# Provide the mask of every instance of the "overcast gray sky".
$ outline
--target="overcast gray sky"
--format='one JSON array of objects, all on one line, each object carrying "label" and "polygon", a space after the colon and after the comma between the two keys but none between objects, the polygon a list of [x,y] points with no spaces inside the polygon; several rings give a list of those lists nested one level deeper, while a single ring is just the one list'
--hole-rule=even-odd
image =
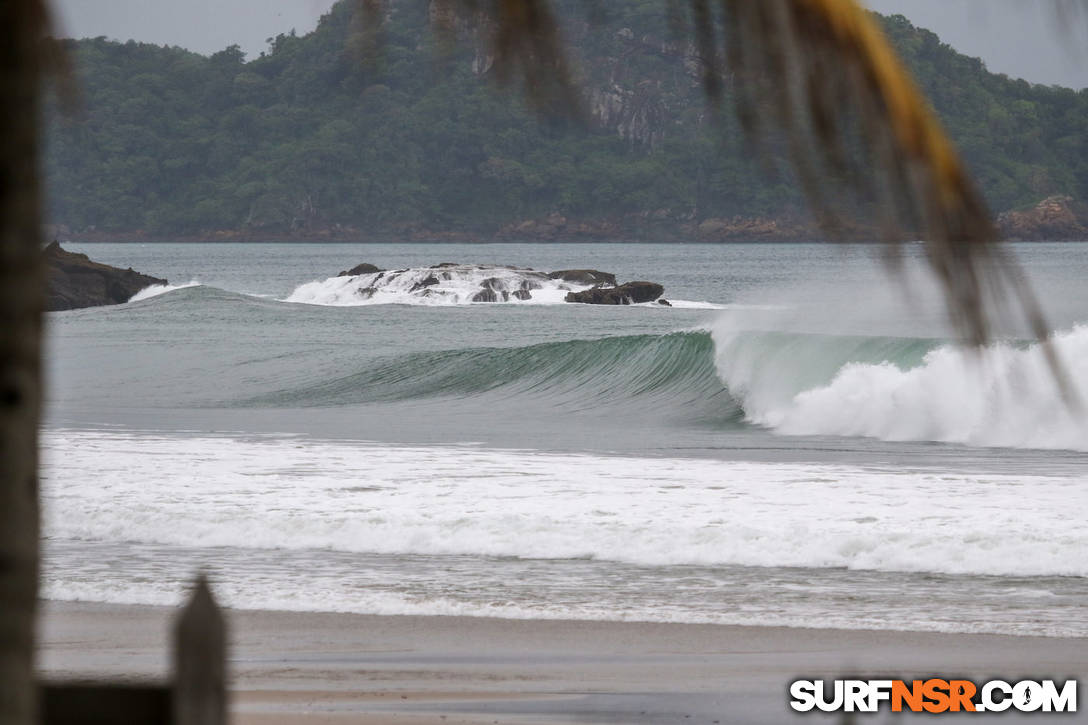
[{"label": "overcast gray sky", "polygon": [[944,41],[964,54],[982,58],[990,70],[1035,82],[1082,88],[1088,86],[1088,15],[1078,11],[1063,19],[1054,1],[1010,0],[868,0],[868,5],[877,12],[903,14],[915,24],[936,32]]},{"label": "overcast gray sky", "polygon": [[[869,0],[868,4],[879,12],[904,14],[917,25],[933,30],[945,41],[965,54],[981,57],[991,70],[1037,82],[1081,88],[1088,86],[1088,17],[1082,15],[1071,22],[1061,23],[1056,13],[1047,11],[1055,1],[1003,0]],[[312,29],[320,16],[333,4],[333,0],[54,0],[63,33],[75,37],[105,36],[121,40],[134,39],[149,42],[182,46],[203,53],[212,53],[237,42],[251,59],[266,47],[265,39],[294,28],[301,34]]]}]

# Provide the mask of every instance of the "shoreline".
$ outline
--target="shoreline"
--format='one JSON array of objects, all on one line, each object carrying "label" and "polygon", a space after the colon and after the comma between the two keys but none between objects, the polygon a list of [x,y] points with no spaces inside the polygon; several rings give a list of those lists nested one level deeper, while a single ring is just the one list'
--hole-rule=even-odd
[{"label": "shoreline", "polygon": [[[243,725],[279,725],[283,723],[611,723],[776,723],[803,717],[788,710],[787,684],[796,678],[834,678],[841,675],[915,677],[939,675],[981,679],[1086,678],[1088,639],[874,630],[813,629],[709,624],[670,624],[568,620],[523,620],[452,616],[375,615],[226,610],[231,640],[229,663],[234,721]],[[165,677],[169,661],[168,640],[174,608],[47,601],[41,603],[40,668],[46,678],[61,679]],[[1017,716],[1005,714],[1000,723],[1018,722]]]}]

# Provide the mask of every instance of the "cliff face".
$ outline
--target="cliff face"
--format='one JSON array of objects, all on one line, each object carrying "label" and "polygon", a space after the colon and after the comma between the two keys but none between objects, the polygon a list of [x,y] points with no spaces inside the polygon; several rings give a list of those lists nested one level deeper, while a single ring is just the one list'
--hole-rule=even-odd
[{"label": "cliff face", "polygon": [[[683,124],[682,114],[685,110],[701,108],[700,83],[700,68],[693,46],[666,42],[652,35],[637,36],[630,27],[623,27],[613,33],[606,43],[581,41],[581,48],[607,48],[610,52],[589,57],[585,65],[589,70],[586,86],[591,115],[596,122],[624,139],[649,151],[658,148],[668,135],[670,128]],[[697,113],[696,123],[701,122],[702,113]],[[645,63],[650,58],[663,62]]]},{"label": "cliff face", "polygon": [[1075,202],[1070,196],[1052,196],[1042,201],[1034,207],[1025,211],[1012,211],[1001,214],[997,221],[1003,236],[1010,241],[1088,241],[1088,206]]},{"label": "cliff face", "polygon": [[[700,64],[693,44],[669,42],[653,34],[638,33],[632,27],[574,21],[564,25],[564,37],[572,53],[579,87],[583,90],[589,115],[596,125],[647,151],[655,150],[666,137],[670,128],[686,123],[681,116],[692,109],[702,107]],[[494,30],[481,14],[461,15],[432,0],[427,17],[433,26],[453,31],[472,48],[471,70],[478,77],[485,77],[497,72],[489,38]]]},{"label": "cliff face", "polygon": [[129,269],[125,270],[91,261],[86,255],[64,251],[55,240],[42,251],[47,268],[48,290],[46,308],[49,312],[124,303],[131,299],[136,293],[150,286],[167,284],[167,280],[154,278]]}]

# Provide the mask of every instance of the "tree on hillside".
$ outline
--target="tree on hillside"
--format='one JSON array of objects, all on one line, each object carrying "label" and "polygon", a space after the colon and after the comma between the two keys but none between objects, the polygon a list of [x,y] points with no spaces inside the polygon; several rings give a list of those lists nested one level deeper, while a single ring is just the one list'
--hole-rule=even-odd
[{"label": "tree on hillside", "polygon": [[[508,236],[527,219],[567,218],[570,230],[536,228],[536,235],[630,237],[648,241],[719,237],[733,218],[779,220],[779,237],[814,238],[801,187],[788,164],[789,143],[778,133],[769,133],[756,154],[735,112],[738,86],[728,74],[709,114],[688,10],[673,22],[662,0],[626,0],[586,18],[584,0],[552,0],[584,112],[580,123],[535,112],[519,93],[503,93],[490,82],[500,72],[488,43],[490,32],[461,17],[450,20],[458,40],[435,32],[428,5],[417,0],[391,0],[378,40],[368,43],[352,0],[339,0],[309,34],[274,38],[268,50],[247,63],[231,50],[204,57],[180,48],[102,39],[64,40],[79,74],[84,102],[78,120],[46,108],[45,163],[49,220],[80,234],[197,238],[218,232],[245,237],[307,238],[323,232],[342,238],[456,233],[462,236]],[[1088,177],[1079,172],[1088,153],[1088,92],[1033,86],[988,72],[980,61],[965,57],[901,16],[876,18],[933,104],[991,209],[1010,212],[1058,194],[1088,200]],[[870,210],[878,204],[870,193],[840,216],[861,221],[851,234],[869,241],[880,236]]]},{"label": "tree on hillside", "polygon": [[[742,121],[754,138],[766,138],[774,130],[781,134],[815,211],[830,229],[842,224],[834,198],[824,192],[824,178],[840,179],[842,188],[863,197],[870,192],[884,215],[889,239],[900,239],[902,230],[921,231],[930,265],[943,285],[951,317],[965,338],[979,344],[989,339],[992,314],[1004,303],[1019,307],[1043,339],[1046,327],[1015,266],[998,251],[994,226],[960,159],[874,21],[852,0],[673,0],[677,18],[686,11],[702,63],[705,90],[713,100],[727,82],[736,84]],[[38,574],[37,428],[39,423],[42,281],[40,253],[39,112],[43,68],[51,45],[43,41],[48,24],[44,0],[4,0],[0,5],[0,91],[5,105],[0,117],[0,521],[0,723],[27,725],[35,721],[36,690],[33,684],[33,636]],[[490,31],[496,67],[510,77],[520,77],[531,99],[542,109],[578,105],[554,10],[546,0],[435,0],[431,9],[440,24],[463,13],[472,16]],[[383,9],[379,0],[360,0],[358,50],[365,55],[374,44]],[[213,58],[217,65],[237,70],[241,56],[231,48]],[[260,78],[236,79],[250,95],[262,93]],[[336,144],[336,128],[331,128],[329,143]],[[153,72],[144,81],[156,83]]]}]

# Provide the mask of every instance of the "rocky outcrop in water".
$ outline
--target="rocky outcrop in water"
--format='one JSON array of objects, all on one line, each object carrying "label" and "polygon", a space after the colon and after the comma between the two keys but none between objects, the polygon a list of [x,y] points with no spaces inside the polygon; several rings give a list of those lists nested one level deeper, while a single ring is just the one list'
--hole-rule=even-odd
[{"label": "rocky outcrop in water", "polygon": [[602,305],[625,305],[652,302],[659,299],[665,293],[662,285],[656,283],[643,281],[635,281],[612,287],[599,286],[588,290],[577,292],[571,292],[566,295],[565,301],[569,303],[595,304]]},{"label": "rocky outcrop in water", "polygon": [[356,276],[364,274],[374,274],[382,271],[380,268],[374,265],[366,263],[362,263],[346,271],[342,271],[338,276]]},{"label": "rocky outcrop in water", "polygon": [[[443,262],[432,266],[382,271],[370,264],[361,264],[329,280],[301,286],[292,295],[292,301],[347,304],[377,301],[434,304],[494,303],[535,301],[550,304],[566,302],[607,305],[624,305],[657,301],[664,306],[669,304],[660,298],[665,290],[657,283],[641,281],[618,284],[614,274],[594,269],[567,269],[548,272],[513,266],[466,264]],[[343,277],[361,277],[357,280],[338,281]]]},{"label": "rocky outcrop in water", "polygon": [[49,312],[124,303],[130,300],[136,293],[150,286],[167,285],[167,280],[152,277],[127,269],[122,269],[91,261],[87,255],[64,251],[55,240],[42,251],[46,266],[48,285],[46,308]]},{"label": "rocky outcrop in water", "polygon": [[534,273],[530,270],[521,270],[531,274],[526,278],[505,279],[498,277],[493,277],[483,280],[480,285],[481,289],[472,298],[471,302],[483,302],[488,303],[509,301],[511,298],[526,301],[532,298],[531,291],[543,287],[540,283],[531,278]]},{"label": "rocky outcrop in water", "polygon": [[559,280],[576,284],[585,285],[604,285],[615,286],[617,283],[615,275],[610,273],[587,269],[580,269],[578,270],[561,270],[552,272],[548,274],[548,278],[554,280]]},{"label": "rocky outcrop in water", "polygon": [[1005,212],[998,217],[997,222],[1003,237],[1010,241],[1088,241],[1088,206],[1075,202],[1070,196],[1050,196],[1029,210]]}]

